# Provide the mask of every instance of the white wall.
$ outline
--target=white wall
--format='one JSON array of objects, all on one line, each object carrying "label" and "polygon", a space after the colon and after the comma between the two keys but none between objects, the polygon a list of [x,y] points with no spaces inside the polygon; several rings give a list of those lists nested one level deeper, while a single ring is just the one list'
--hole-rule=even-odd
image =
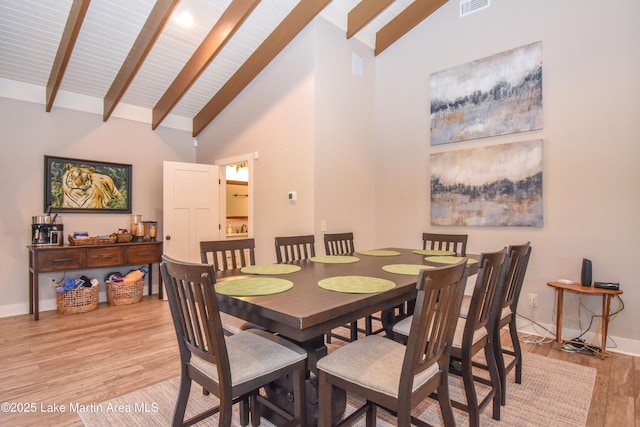
[{"label": "white wall", "polygon": [[[640,114],[640,84],[637,74],[640,64],[638,52],[640,4],[633,0],[614,0],[606,3],[577,0],[494,0],[490,8],[463,18],[458,17],[458,2],[449,2],[390,48],[376,58],[376,228],[378,245],[418,246],[423,231],[468,233],[470,252],[496,250],[506,245],[532,241],[533,250],[519,311],[543,323],[552,324],[555,320],[555,296],[547,281],[563,278],[579,281],[581,261],[584,256],[593,261],[595,280],[620,281],[626,308],[611,324],[610,333],[618,345],[639,354],[640,313],[634,305],[640,298],[634,259],[640,231],[636,218],[640,205],[639,128],[637,119]],[[544,128],[539,131],[433,147],[429,147],[429,77],[432,73],[536,41],[543,43],[543,86]],[[429,156],[433,152],[468,148],[540,138],[544,140],[544,226],[540,228],[458,227],[430,227]],[[577,329],[577,295],[565,296],[565,327]],[[539,307],[533,311],[526,304],[527,293],[538,293]],[[600,299],[583,298],[592,311],[600,313]],[[583,326],[590,318],[583,309]],[[400,192],[396,189],[408,186],[410,191]]]},{"label": "white wall", "polygon": [[[326,219],[328,232],[354,231],[359,247],[373,246],[373,154],[371,121],[373,117],[373,64],[371,51],[355,40],[345,43],[344,33],[325,21],[317,20],[308,26],[282,52],[198,137],[198,163],[213,163],[217,160],[257,151],[260,157],[254,164],[254,236],[256,240],[256,258],[258,263],[275,262],[274,237],[315,233],[317,254],[324,254],[320,221]],[[352,51],[358,52],[364,59],[364,77],[354,77],[351,72]],[[288,191],[297,191],[297,202],[287,201]]]},{"label": "white wall", "polygon": [[[0,316],[28,313],[28,251],[25,247],[31,243],[31,216],[43,213],[44,155],[49,155],[82,159],[132,164],[133,186],[132,211],[143,215],[143,220],[162,220],[162,160],[195,161],[195,154],[190,133],[161,127],[152,132],[149,124],[114,118],[105,123],[100,115],[54,107],[50,113],[46,113],[44,105],[0,97],[0,128],[2,132],[2,142],[0,148],[0,195],[4,203],[0,204],[0,255],[2,262],[0,273]],[[108,234],[120,228],[129,228],[129,214],[61,214],[66,235],[75,230],[89,231],[91,235]],[[62,273],[40,275],[41,310],[55,309],[55,293],[49,284],[49,278],[62,279]],[[107,271],[91,270],[86,275],[102,280]],[[154,273],[154,283],[157,283],[157,269]],[[74,272],[75,278],[84,272]]]}]

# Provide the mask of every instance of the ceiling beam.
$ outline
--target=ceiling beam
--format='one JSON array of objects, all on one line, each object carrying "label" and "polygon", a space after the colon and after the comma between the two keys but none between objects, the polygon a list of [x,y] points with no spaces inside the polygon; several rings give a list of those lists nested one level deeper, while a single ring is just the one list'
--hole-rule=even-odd
[{"label": "ceiling beam", "polygon": [[174,80],[152,110],[152,129],[156,129],[161,122],[169,113],[208,65],[232,37],[260,2],[260,0],[236,0],[231,3]]},{"label": "ceiling beam", "polygon": [[171,15],[180,0],[158,0],[154,6],[119,71],[106,94],[103,101],[103,121],[107,121],[111,115],[137,73]]},{"label": "ceiling beam", "polygon": [[363,0],[349,11],[347,19],[347,39],[349,39],[368,24],[371,21],[387,8],[395,0]]},{"label": "ceiling beam", "polygon": [[45,106],[46,112],[50,112],[59,88],[67,66],[90,2],[90,0],[73,0],[69,14],[48,81],[46,88],[46,102]]},{"label": "ceiling beam", "polygon": [[300,31],[328,4],[332,0],[301,0],[247,60],[233,75],[193,119],[193,136],[195,137],[259,74]]},{"label": "ceiling beam", "polygon": [[376,45],[374,51],[375,57],[383,51],[442,6],[449,0],[416,0],[376,33]]}]

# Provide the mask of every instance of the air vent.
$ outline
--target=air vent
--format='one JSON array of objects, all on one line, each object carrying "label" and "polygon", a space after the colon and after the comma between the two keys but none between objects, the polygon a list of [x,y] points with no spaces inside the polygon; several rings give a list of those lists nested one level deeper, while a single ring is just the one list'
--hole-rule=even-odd
[{"label": "air vent", "polygon": [[460,0],[460,17],[466,16],[473,13],[486,8],[490,7],[490,0]]}]

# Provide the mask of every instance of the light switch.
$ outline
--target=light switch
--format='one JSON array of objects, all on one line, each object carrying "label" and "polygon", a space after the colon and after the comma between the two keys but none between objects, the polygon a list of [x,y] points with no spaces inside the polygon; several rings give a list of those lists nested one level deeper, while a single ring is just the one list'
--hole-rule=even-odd
[{"label": "light switch", "polygon": [[297,193],[296,191],[292,191],[288,193],[288,200],[291,201],[296,201],[297,199]]}]

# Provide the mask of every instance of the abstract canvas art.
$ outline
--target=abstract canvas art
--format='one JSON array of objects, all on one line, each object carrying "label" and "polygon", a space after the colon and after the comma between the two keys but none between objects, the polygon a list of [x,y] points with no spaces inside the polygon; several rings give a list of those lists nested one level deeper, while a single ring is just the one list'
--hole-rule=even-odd
[{"label": "abstract canvas art", "polygon": [[532,140],[477,148],[430,154],[431,174],[431,225],[506,226],[543,227],[543,171],[542,166],[543,140]]},{"label": "abstract canvas art", "polygon": [[430,80],[431,104],[430,145],[434,146],[461,141],[542,129],[542,42],[537,42],[432,74]]}]

